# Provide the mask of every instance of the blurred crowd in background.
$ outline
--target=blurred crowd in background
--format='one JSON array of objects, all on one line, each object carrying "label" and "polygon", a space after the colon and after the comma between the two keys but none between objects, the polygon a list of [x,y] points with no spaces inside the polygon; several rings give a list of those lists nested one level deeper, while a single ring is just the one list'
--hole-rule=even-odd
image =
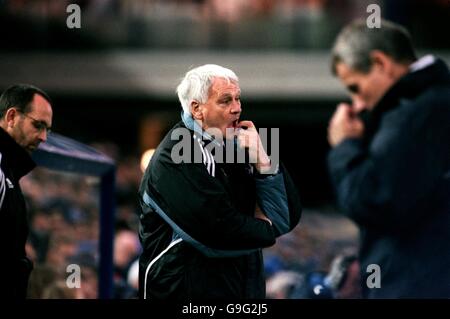
[{"label": "blurred crowd in background", "polygon": [[[99,178],[65,173],[38,168],[22,179],[21,184],[29,206],[31,231],[27,246],[28,255],[35,261],[35,267],[30,281],[29,298],[98,298],[99,226]],[[338,257],[355,255],[357,248],[357,229],[351,222],[326,209],[319,211],[309,209],[305,210],[301,223],[293,232],[279,238],[276,245],[264,250],[268,298],[332,298],[337,296],[330,286],[326,284],[327,276],[331,271],[333,260]],[[141,248],[138,237],[138,189],[142,173],[139,157],[122,157],[116,144],[93,144],[97,149],[117,160],[116,197],[116,215],[113,257],[114,267],[114,298],[137,298],[138,269],[137,261]],[[70,288],[65,284],[69,274],[68,267],[71,263],[81,267],[81,288]],[[323,290],[316,285],[324,285]]]},{"label": "blurred crowd in background", "polygon": [[[251,49],[256,54],[273,51],[313,52],[329,50],[340,27],[355,17],[367,16],[366,7],[373,3],[381,5],[383,17],[404,24],[411,32],[418,48],[450,49],[450,42],[439,36],[444,30],[443,25],[450,19],[449,0],[332,0],[70,0],[0,0],[0,53],[12,51],[12,55],[36,53],[35,59],[39,62],[40,54],[57,51],[71,52],[145,49],[152,50],[204,50],[234,52]],[[98,298],[99,230],[99,180],[92,177],[56,172],[38,168],[20,181],[29,207],[31,231],[27,247],[28,254],[36,264],[31,276],[29,291],[29,298]],[[264,250],[268,298],[359,298],[358,280],[359,266],[356,259],[358,230],[350,221],[338,214],[329,202],[320,207],[306,207],[299,225],[293,232],[279,238],[275,246]],[[113,139],[118,143],[109,142],[91,145],[115,160],[117,165],[114,255],[114,298],[137,298],[137,259],[141,250],[138,238],[138,188],[142,174],[139,155],[122,152],[124,148],[137,149],[137,141],[128,141],[127,146],[119,139]],[[129,103],[129,97],[118,99],[112,93],[84,91],[84,99],[76,100],[81,95],[70,87],[60,95],[56,89],[50,95],[60,102],[55,109],[55,116],[61,116],[61,121],[53,124],[72,128],[68,135],[80,141],[79,131],[90,131],[85,127],[90,115],[100,126],[114,109],[118,109],[112,125],[121,125],[114,133],[128,140],[129,136],[122,132],[139,125],[128,120],[122,109]],[[313,153],[320,151],[320,145],[311,136],[321,131],[325,137],[326,118],[314,123],[305,116],[302,125],[296,121],[300,116],[289,119],[292,130],[284,134],[303,135],[309,142],[300,151]],[[73,2],[81,7],[81,29],[67,29],[66,20],[70,13],[65,10]],[[81,267],[81,288],[67,288],[67,265],[76,264]],[[274,108],[267,108],[266,117],[271,121],[287,102],[272,96]],[[319,180],[313,164],[319,161],[315,159],[310,162],[290,162],[312,173],[314,179]],[[79,104],[90,110],[78,119],[68,115],[68,104],[78,112]],[[295,110],[307,109],[308,104],[317,111],[317,105],[303,99],[302,103],[295,101]],[[147,134],[156,139],[158,128],[157,121],[153,121]],[[157,105],[152,99],[141,102],[150,110]],[[83,136],[83,142],[93,141],[100,136]],[[25,68],[13,71],[21,76],[27,74]],[[173,107],[178,114],[179,108],[173,95]],[[92,97],[106,99],[103,106],[99,102]],[[118,74],[105,72],[105,79]],[[168,62],[163,68],[170,70],[174,67]],[[47,89],[46,82],[34,84]],[[9,82],[10,73],[0,70],[6,77]],[[69,79],[79,87],[77,77]],[[103,135],[111,136],[111,130],[104,130]],[[302,127],[316,130],[298,132]],[[36,73],[52,72],[44,68]],[[330,104],[333,109],[334,104],[327,100],[321,102]],[[133,83],[123,80],[123,86]],[[309,185],[298,185],[306,190]],[[57,58],[64,62],[64,55]],[[309,159],[305,154],[301,160]]]},{"label": "blurred crowd in background", "polygon": [[[418,47],[448,48],[450,44],[446,41],[437,41],[430,39],[429,34],[433,34],[442,30],[440,21],[446,21],[449,17],[448,4],[445,0],[253,0],[61,0],[7,0],[0,7],[0,30],[9,30],[0,34],[8,39],[2,45],[7,49],[38,49],[89,50],[119,48],[192,49],[239,49],[267,49],[271,50],[284,49],[328,49],[340,28],[349,20],[368,14],[366,9],[369,4],[377,4],[382,7],[383,17],[402,23],[410,29]],[[67,5],[78,4],[81,10],[81,28],[76,32],[66,27],[66,20],[72,11],[66,12]]]}]

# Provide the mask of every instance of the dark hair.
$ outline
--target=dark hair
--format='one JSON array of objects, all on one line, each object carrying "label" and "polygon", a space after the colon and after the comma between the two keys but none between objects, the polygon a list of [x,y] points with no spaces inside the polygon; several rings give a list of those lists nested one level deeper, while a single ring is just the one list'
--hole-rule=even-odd
[{"label": "dark hair", "polygon": [[365,20],[358,19],[346,26],[339,34],[332,49],[331,67],[333,75],[336,75],[336,65],[341,62],[353,69],[365,73],[369,72],[372,65],[370,54],[373,50],[379,50],[390,56],[395,61],[401,63],[411,63],[417,59],[412,43],[409,32],[402,26],[385,20],[381,20],[381,27],[372,29],[367,27]]},{"label": "dark hair", "polygon": [[3,117],[9,108],[16,107],[22,112],[27,114],[30,110],[29,105],[33,98],[36,93],[44,98],[51,104],[51,100],[49,96],[42,90],[32,85],[26,84],[17,84],[12,86],[11,86],[4,91],[0,97],[0,118],[4,118]]}]

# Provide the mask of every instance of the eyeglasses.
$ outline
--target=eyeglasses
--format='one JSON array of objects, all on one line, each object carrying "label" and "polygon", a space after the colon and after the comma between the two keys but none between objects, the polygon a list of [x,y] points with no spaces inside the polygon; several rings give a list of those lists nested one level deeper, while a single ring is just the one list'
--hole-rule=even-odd
[{"label": "eyeglasses", "polygon": [[35,129],[41,132],[45,130],[47,133],[47,134],[51,132],[51,128],[47,126],[47,125],[44,121],[40,120],[38,120],[24,113],[19,111],[22,115],[32,120],[32,123]]}]

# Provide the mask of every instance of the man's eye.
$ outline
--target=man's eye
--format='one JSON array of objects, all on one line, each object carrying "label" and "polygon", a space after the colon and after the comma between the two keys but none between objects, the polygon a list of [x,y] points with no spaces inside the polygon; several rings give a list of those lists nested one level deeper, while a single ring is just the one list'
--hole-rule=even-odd
[{"label": "man's eye", "polygon": [[39,122],[34,122],[33,124],[36,129],[41,131],[42,130],[46,129],[47,128],[46,124]]},{"label": "man's eye", "polygon": [[359,92],[359,88],[358,85],[349,85],[347,88],[349,92],[357,94]]}]

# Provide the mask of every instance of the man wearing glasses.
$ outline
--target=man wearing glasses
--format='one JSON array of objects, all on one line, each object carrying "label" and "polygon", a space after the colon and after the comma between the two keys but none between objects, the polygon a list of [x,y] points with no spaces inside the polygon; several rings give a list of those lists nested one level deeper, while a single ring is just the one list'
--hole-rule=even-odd
[{"label": "man wearing glasses", "polygon": [[32,85],[13,85],[4,91],[0,98],[0,228],[0,253],[1,257],[0,268],[1,279],[0,298],[25,299],[29,275],[33,267],[32,262],[26,257],[25,246],[28,234],[28,226],[25,202],[19,184],[20,178],[30,172],[36,166],[30,156],[40,143],[46,141],[52,122],[52,109],[50,99],[46,93]]}]

